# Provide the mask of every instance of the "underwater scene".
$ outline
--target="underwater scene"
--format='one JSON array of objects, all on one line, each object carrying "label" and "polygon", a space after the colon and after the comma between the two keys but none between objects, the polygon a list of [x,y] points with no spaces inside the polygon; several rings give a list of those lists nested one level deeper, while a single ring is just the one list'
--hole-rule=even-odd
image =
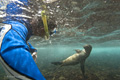
[{"label": "underwater scene", "polygon": [[[57,30],[56,34],[50,37],[50,40],[45,40],[45,39],[38,36],[32,36],[29,41],[37,50],[38,57],[36,63],[42,74],[46,79],[47,80],[120,80],[120,0],[43,0],[47,2],[43,3],[42,0],[30,0],[40,8],[38,12],[38,14],[41,10],[41,5],[45,5],[47,10],[47,15],[55,20],[55,22],[57,25]],[[84,66],[85,68],[85,79],[83,76],[81,69],[81,64],[64,66],[50,64],[53,62],[56,62],[61,61],[76,53],[75,49],[78,49],[83,50],[83,46],[87,44],[88,44],[92,46],[92,49],[90,55],[86,58]],[[1,63],[0,66],[0,80],[9,80],[3,69]],[[2,8],[1,7],[0,14],[0,21],[2,21],[2,17],[5,14],[1,12]],[[5,0],[0,0],[1,2]]]}]

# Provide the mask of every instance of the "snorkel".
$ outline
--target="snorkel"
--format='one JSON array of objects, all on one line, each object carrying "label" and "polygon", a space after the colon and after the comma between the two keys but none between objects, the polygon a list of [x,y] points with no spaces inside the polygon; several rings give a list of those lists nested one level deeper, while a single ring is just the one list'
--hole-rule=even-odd
[{"label": "snorkel", "polygon": [[[44,5],[46,4],[42,5],[43,9],[41,12],[41,15],[44,28],[45,34],[45,40],[49,40],[51,35],[52,37],[55,33],[56,34],[57,29],[55,28],[51,31],[50,29],[51,25],[50,27],[49,23],[47,19],[49,18],[46,14],[46,5]],[[43,1],[44,3],[44,0]]]},{"label": "snorkel", "polygon": [[47,40],[51,39],[50,38],[48,27],[47,21],[47,17],[45,13],[45,11],[44,9],[41,13],[43,23],[45,32],[45,39]]},{"label": "snorkel", "polygon": [[[44,32],[45,32],[45,40],[49,40],[50,39],[50,36],[53,36],[53,34],[55,34],[57,30],[56,29],[55,27],[54,28],[52,28],[53,27],[53,25],[51,25],[51,22],[50,22],[51,20],[49,19],[49,16],[47,16],[47,8],[46,8],[46,4],[49,4],[47,3],[48,1],[51,1],[51,0],[42,0],[43,3],[43,5],[42,5],[41,18],[42,18],[42,22],[44,27]],[[54,2],[53,0],[51,3]],[[53,23],[55,23],[53,22]],[[47,2],[46,1],[47,1]],[[49,19],[49,20],[48,19]]]}]

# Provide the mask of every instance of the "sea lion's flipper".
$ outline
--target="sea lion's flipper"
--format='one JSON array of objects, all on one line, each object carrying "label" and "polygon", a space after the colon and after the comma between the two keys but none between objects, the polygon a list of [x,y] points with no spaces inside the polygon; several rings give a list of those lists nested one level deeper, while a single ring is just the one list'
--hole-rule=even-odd
[{"label": "sea lion's flipper", "polygon": [[51,62],[51,64],[57,65],[61,65],[63,63],[61,62]]},{"label": "sea lion's flipper", "polygon": [[83,76],[84,78],[85,76],[85,68],[84,67],[85,61],[83,61],[83,63],[82,61],[80,65]]},{"label": "sea lion's flipper", "polygon": [[83,50],[77,49],[75,50],[77,54],[78,53],[79,53]]}]

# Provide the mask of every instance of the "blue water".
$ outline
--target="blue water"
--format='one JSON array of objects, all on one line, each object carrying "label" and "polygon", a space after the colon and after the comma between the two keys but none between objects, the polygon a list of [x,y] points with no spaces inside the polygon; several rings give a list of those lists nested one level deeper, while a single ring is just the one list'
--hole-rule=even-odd
[{"label": "blue water", "polygon": [[[89,77],[85,80],[120,80],[120,63],[119,61],[120,55],[120,9],[119,0],[73,0],[59,0],[53,3],[47,4],[46,4],[48,12],[49,12],[49,17],[50,17],[54,18],[58,28],[58,31],[56,35],[51,37],[52,38],[48,41],[44,40],[45,39],[38,37],[40,36],[33,36],[30,40],[31,44],[38,50],[38,55],[37,64],[40,70],[47,80],[82,80],[80,68],[79,64],[74,66],[64,67],[57,69],[59,70],[53,71],[58,67],[53,65],[52,66],[51,62],[56,61],[60,61],[75,53],[74,49],[84,49],[81,47],[87,44],[91,44],[93,47],[92,51],[90,55],[86,61],[85,65],[86,71],[86,75]],[[6,77],[2,68],[0,64],[0,80],[6,80]],[[37,4],[36,5],[40,7],[42,3],[38,0]],[[0,16],[0,21],[2,20],[1,16],[5,13],[1,13]]]},{"label": "blue water", "polygon": [[[86,80],[119,80],[120,78],[120,65],[119,61],[120,55],[120,48],[116,47],[109,47],[97,48],[93,46],[93,49],[89,57],[86,61],[85,66],[86,70],[86,74],[88,77],[88,79]],[[67,66],[59,68],[56,72],[54,69],[55,69],[59,66],[55,66],[50,63],[56,61],[61,61],[65,59],[69,56],[75,53],[74,49],[82,49],[82,47],[76,47],[60,46],[49,46],[51,47],[42,48],[38,48],[38,57],[37,64],[38,64],[40,69],[48,80],[52,80],[54,76],[55,77],[57,77],[54,79],[58,80],[56,79],[61,80],[59,79],[61,76],[65,78],[65,80],[70,80],[77,79],[75,80],[80,80],[83,78],[77,77],[82,75],[80,70],[80,66],[79,64],[74,66]],[[73,74],[73,76],[69,77],[67,77],[71,75]],[[73,73],[70,72],[74,72],[74,75]],[[57,75],[54,75],[55,74]],[[51,76],[48,76],[49,75]]]}]

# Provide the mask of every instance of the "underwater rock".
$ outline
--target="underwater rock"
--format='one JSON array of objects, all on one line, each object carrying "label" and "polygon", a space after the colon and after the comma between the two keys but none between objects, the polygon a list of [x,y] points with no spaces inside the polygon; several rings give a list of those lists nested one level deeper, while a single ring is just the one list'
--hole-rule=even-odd
[{"label": "underwater rock", "polygon": [[66,80],[65,77],[61,76],[60,75],[59,80]]},{"label": "underwater rock", "polygon": [[52,3],[57,1],[59,0],[43,0],[44,3]]}]

